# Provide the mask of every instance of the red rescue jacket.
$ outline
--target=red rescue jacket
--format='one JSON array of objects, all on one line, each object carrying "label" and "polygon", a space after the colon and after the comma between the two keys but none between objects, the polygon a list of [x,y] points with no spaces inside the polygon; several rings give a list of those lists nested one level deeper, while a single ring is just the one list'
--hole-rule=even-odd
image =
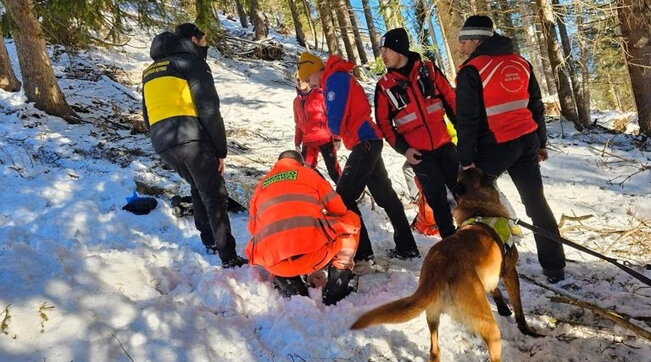
[{"label": "red rescue jacket", "polygon": [[327,129],[326,121],[325,104],[322,89],[318,88],[302,94],[299,92],[294,100],[293,105],[295,125],[295,135],[294,142],[297,146],[303,144],[309,147],[317,147],[333,140]]},{"label": "red rescue jacket", "polygon": [[452,141],[443,118],[447,108],[449,112],[454,113],[456,103],[454,91],[442,72],[429,61],[421,61],[419,56],[414,53],[410,57],[418,57],[414,61],[408,78],[397,70],[392,70],[379,80],[376,88],[375,99],[375,112],[376,120],[389,144],[400,153],[404,153],[409,147],[419,150],[434,150]]}]

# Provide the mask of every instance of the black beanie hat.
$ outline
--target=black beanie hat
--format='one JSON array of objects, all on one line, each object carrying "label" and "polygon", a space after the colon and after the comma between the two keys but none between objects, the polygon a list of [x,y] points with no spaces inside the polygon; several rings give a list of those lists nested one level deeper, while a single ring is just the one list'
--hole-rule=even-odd
[{"label": "black beanie hat", "polygon": [[494,35],[493,26],[493,22],[488,16],[480,15],[473,15],[468,17],[460,31],[459,36],[459,40],[464,40],[477,39],[481,40],[492,37]]},{"label": "black beanie hat", "polygon": [[407,33],[404,28],[396,28],[389,31],[381,38],[381,42],[380,46],[388,48],[396,52],[409,57],[409,38]]},{"label": "black beanie hat", "polygon": [[195,24],[191,23],[184,23],[177,26],[174,33],[180,37],[189,39],[194,36],[200,38],[206,34],[200,30]]}]

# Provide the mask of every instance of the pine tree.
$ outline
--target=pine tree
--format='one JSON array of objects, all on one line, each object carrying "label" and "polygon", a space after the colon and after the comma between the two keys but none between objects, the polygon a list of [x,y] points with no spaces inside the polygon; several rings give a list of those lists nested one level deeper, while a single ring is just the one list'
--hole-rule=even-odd
[{"label": "pine tree", "polygon": [[346,3],[348,11],[348,14],[353,32],[354,37],[357,50],[361,63],[364,64],[368,63],[368,58],[366,52],[364,48],[355,13],[352,8],[350,0],[347,0]]},{"label": "pine tree", "polygon": [[250,11],[251,15],[252,23],[254,27],[254,40],[261,40],[265,39],[268,35],[268,27],[265,21],[265,16],[261,10],[259,6],[258,0],[249,0]]},{"label": "pine tree", "polygon": [[49,114],[61,117],[70,123],[79,123],[79,118],[66,102],[65,98],[58,85],[48,56],[41,26],[36,17],[32,0],[5,0],[6,10],[11,19],[16,26],[11,30],[15,40],[23,81],[25,94],[29,102],[35,102],[35,106]]},{"label": "pine tree", "polygon": [[0,88],[6,91],[11,92],[15,92],[19,91],[21,87],[21,83],[16,77],[12,67],[6,46],[4,38],[0,39]]},{"label": "pine tree", "polygon": [[379,47],[380,48],[379,42],[379,38],[374,24],[374,18],[369,4],[369,0],[361,0],[366,21],[373,52],[373,53],[376,58],[380,55]]},{"label": "pine tree", "polygon": [[240,22],[241,26],[244,28],[248,28],[248,21],[246,12],[243,5],[242,0],[234,0],[235,2],[236,8]]},{"label": "pine tree", "polygon": [[352,27],[348,14],[348,10],[346,0],[332,0],[331,4],[335,9],[336,13],[342,40],[343,40],[348,60],[352,61],[356,65],[360,64],[360,60],[358,55],[354,36],[351,31]]},{"label": "pine tree", "polygon": [[630,75],[631,85],[638,113],[638,121],[641,133],[651,136],[651,4],[644,0],[617,0],[618,8],[617,12],[620,23],[627,66]]},{"label": "pine tree", "polygon": [[341,55],[341,53],[337,39],[335,29],[333,22],[332,13],[330,8],[330,4],[328,0],[316,0],[317,2],[318,12],[319,10],[323,30],[325,34],[326,41],[329,53],[332,54]]},{"label": "pine tree", "polygon": [[291,14],[294,25],[294,27],[298,44],[305,47],[306,45],[305,35],[300,19],[298,11],[296,5],[295,0],[287,0],[288,4]]}]

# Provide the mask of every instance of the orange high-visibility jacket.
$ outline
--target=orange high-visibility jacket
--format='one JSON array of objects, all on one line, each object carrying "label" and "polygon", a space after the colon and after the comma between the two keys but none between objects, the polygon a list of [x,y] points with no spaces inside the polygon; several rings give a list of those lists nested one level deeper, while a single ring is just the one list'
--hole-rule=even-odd
[{"label": "orange high-visibility jacket", "polygon": [[255,191],[249,206],[249,231],[253,237],[247,245],[245,252],[252,265],[271,266],[289,258],[317,251],[343,234],[352,234],[358,232],[359,225],[349,225],[335,221],[331,218],[326,219],[324,212],[330,215],[343,215],[348,211],[342,200],[326,180],[309,167],[302,166],[297,161],[286,158],[278,161],[271,171],[262,178]]}]

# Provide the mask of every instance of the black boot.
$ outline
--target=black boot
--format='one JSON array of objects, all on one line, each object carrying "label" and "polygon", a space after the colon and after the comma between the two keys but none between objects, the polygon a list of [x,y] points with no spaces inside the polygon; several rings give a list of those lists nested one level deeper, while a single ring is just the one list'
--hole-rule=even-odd
[{"label": "black boot", "polygon": [[323,290],[322,297],[324,305],[331,305],[335,304],[347,296],[352,292],[357,290],[358,276],[348,269],[342,270],[338,269],[331,265],[329,265],[327,282]]},{"label": "black boot", "polygon": [[273,280],[275,288],[278,290],[281,295],[288,298],[294,295],[308,296],[308,288],[306,283],[301,276],[289,277],[285,277],[275,276]]}]

